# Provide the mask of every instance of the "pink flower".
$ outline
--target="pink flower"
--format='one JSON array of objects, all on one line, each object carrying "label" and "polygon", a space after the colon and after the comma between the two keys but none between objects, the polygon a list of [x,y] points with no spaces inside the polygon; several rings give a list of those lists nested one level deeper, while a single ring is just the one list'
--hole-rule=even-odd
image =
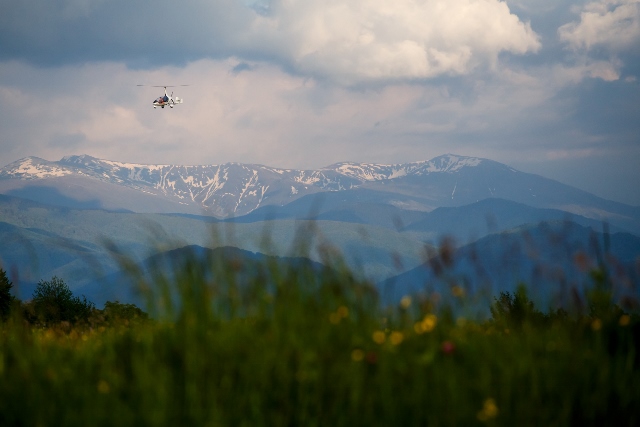
[{"label": "pink flower", "polygon": [[371,351],[366,354],[365,359],[369,364],[373,365],[377,363],[378,358],[376,353],[372,351]]},{"label": "pink flower", "polygon": [[452,355],[456,348],[455,344],[451,341],[444,341],[441,346],[441,351],[446,355]]}]

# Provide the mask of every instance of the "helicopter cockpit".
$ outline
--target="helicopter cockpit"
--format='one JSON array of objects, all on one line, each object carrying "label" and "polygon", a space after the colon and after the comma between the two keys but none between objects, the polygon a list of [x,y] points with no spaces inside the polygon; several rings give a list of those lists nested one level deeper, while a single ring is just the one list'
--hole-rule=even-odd
[{"label": "helicopter cockpit", "polygon": [[[164,87],[164,95],[157,98],[152,102],[154,108],[159,107],[164,108],[167,104],[171,108],[178,104],[182,104],[183,100],[178,97],[174,97],[172,92],[170,97],[167,93],[167,87],[175,87],[173,86],[152,86],[155,87]],[[179,85],[182,86],[189,86],[187,85]],[[140,86],[145,86],[143,85],[137,85]]]}]

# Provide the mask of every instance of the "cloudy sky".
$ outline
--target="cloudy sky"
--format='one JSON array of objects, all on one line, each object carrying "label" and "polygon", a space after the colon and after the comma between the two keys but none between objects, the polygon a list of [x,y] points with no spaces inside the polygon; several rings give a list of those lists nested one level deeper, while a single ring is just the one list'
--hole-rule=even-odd
[{"label": "cloudy sky", "polygon": [[[395,163],[425,160],[447,153],[491,158],[521,170],[553,178],[612,200],[640,206],[640,0],[73,0],[0,0],[0,167],[28,155],[58,161],[63,155],[82,154],[123,162],[181,164],[259,163],[284,168],[317,168],[341,161]],[[190,85],[174,89],[186,102],[172,110],[153,109],[151,103],[163,90],[140,85]]]}]

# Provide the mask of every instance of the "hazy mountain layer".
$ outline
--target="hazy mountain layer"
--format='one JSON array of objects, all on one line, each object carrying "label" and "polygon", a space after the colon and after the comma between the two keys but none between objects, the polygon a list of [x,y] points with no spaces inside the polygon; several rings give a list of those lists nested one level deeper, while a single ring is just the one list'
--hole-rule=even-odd
[{"label": "hazy mountain layer", "polygon": [[605,200],[583,191],[537,175],[524,173],[494,161],[472,157],[445,155],[428,161],[391,165],[356,163],[340,163],[316,170],[281,169],[258,165],[232,163],[206,166],[150,165],[116,162],[84,156],[66,156],[56,163],[33,157],[19,160],[0,169],[0,193],[73,208],[91,208],[140,212],[170,212],[212,215],[221,218],[244,215],[266,206],[282,206],[308,195],[329,192],[343,194],[345,199],[361,197],[364,189],[380,196],[376,202],[405,210],[430,211],[438,207],[462,206],[489,198],[502,198],[535,207],[556,209],[598,220],[606,220],[633,232],[640,232],[640,208]]},{"label": "hazy mountain layer", "polygon": [[[447,234],[461,244],[477,241],[484,257],[477,257],[491,274],[508,271],[496,261],[494,246],[504,231],[524,228],[535,230],[542,221],[600,231],[608,227],[615,241],[625,240],[624,255],[629,264],[640,254],[633,235],[618,233],[626,231],[640,235],[640,208],[601,199],[591,194],[539,176],[523,173],[491,160],[447,155],[427,161],[395,165],[340,163],[314,171],[280,169],[257,165],[229,164],[213,166],[146,165],[115,162],[84,156],[68,156],[55,163],[31,157],[0,168],[0,213],[0,264],[27,289],[39,280],[56,275],[68,281],[73,290],[119,270],[111,249],[115,247],[136,262],[152,255],[188,245],[207,247],[233,246],[248,251],[281,256],[305,256],[323,262],[323,248],[332,247],[340,253],[348,266],[371,280],[380,281],[415,268],[427,259],[428,250]],[[511,263],[530,275],[532,265],[519,259]],[[496,283],[511,283],[521,278],[496,276]],[[562,257],[549,258],[550,266]],[[474,255],[460,248],[459,254]],[[568,276],[574,273],[563,264]],[[528,237],[515,232],[520,240]]]},{"label": "hazy mountain layer", "polygon": [[[118,268],[107,246],[112,244],[135,261],[160,252],[191,244],[207,247],[233,246],[250,251],[282,256],[306,256],[317,261],[323,260],[319,247],[333,247],[341,253],[349,266],[367,277],[388,277],[420,263],[423,258],[425,244],[416,238],[383,227],[332,221],[283,220],[248,223],[211,223],[194,218],[171,215],[110,212],[99,210],[80,210],[48,206],[31,201],[0,195],[0,217],[4,223],[0,230],[0,238],[12,244],[0,245],[0,261],[6,270],[13,268],[17,277],[32,283],[41,279],[49,279],[53,273],[73,280],[72,288],[111,272]],[[56,262],[41,262],[42,257],[54,257]]]},{"label": "hazy mountain layer", "polygon": [[514,291],[519,283],[526,284],[531,294],[545,305],[557,306],[561,304],[567,306],[576,302],[570,300],[577,296],[584,296],[584,290],[596,285],[591,272],[604,266],[608,283],[612,286],[617,298],[627,295],[640,296],[640,237],[625,233],[599,232],[568,221],[554,221],[517,227],[507,231],[488,235],[472,243],[456,247],[453,241],[444,245],[447,249],[432,253],[428,261],[399,275],[380,282],[380,288],[385,290],[387,298],[398,299],[403,295],[418,291],[434,291],[485,298],[489,304],[500,291]]}]

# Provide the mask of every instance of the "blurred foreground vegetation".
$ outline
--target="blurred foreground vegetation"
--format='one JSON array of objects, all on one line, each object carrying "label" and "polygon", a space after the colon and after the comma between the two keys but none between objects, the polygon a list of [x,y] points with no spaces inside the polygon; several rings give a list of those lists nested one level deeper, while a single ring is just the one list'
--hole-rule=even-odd
[{"label": "blurred foreground vegetation", "polygon": [[176,259],[170,276],[158,273],[149,277],[130,264],[128,268],[148,302],[147,313],[134,305],[109,302],[100,311],[90,302],[72,295],[58,277],[40,283],[30,303],[7,297],[11,285],[4,271],[0,275],[0,415],[0,426],[62,425],[67,426],[193,425],[198,426],[336,426],[561,425],[640,425],[640,317],[632,310],[624,310],[614,303],[604,270],[593,271],[594,285],[587,293],[584,304],[544,312],[535,307],[523,285],[515,293],[503,292],[492,301],[490,318],[465,317],[465,293],[453,286],[450,298],[427,294],[408,295],[392,307],[382,304],[374,287],[355,277],[328,252],[326,268],[310,263],[287,264],[275,261],[249,265],[238,259],[210,259],[193,255]]}]

